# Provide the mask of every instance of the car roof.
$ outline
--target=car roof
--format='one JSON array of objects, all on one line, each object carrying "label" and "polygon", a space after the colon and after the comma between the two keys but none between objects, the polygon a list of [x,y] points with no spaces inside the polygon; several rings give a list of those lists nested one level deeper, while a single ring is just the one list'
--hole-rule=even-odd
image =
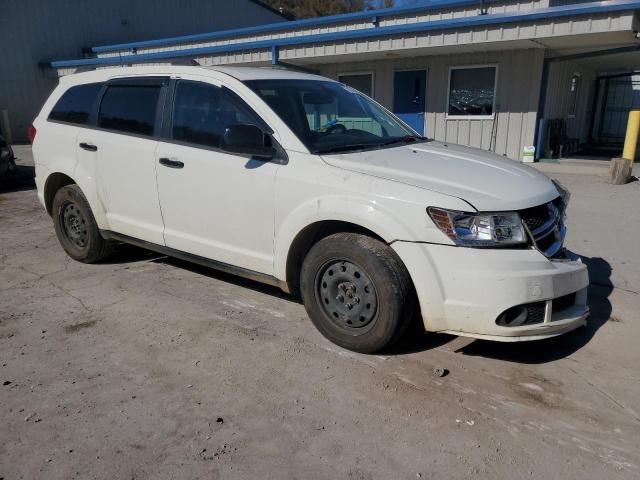
[{"label": "car roof", "polygon": [[202,66],[158,66],[145,65],[141,66],[131,66],[107,68],[68,75],[60,78],[60,83],[77,84],[106,81],[113,78],[133,76],[190,74],[215,77],[219,78],[219,72],[241,81],[264,79],[275,79],[322,80],[326,81],[331,80],[318,75],[277,67],[253,67],[217,66],[206,67]]},{"label": "car roof", "polygon": [[231,66],[227,67],[203,67],[210,70],[227,74],[241,81],[259,79],[300,79],[327,80],[327,78],[314,74],[276,67],[238,67]]}]

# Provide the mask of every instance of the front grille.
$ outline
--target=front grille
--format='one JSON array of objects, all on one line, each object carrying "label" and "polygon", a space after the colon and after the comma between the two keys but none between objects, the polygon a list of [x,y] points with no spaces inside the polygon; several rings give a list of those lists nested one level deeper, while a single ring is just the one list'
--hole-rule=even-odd
[{"label": "front grille", "polygon": [[551,202],[523,210],[519,212],[524,224],[526,225],[534,240],[536,247],[548,257],[553,257],[562,251],[562,247],[565,233],[565,228],[562,220],[564,209],[564,205],[560,196]]},{"label": "front grille", "polygon": [[576,301],[576,292],[557,298],[552,301],[552,313],[555,313],[563,311],[575,305]]},{"label": "front grille", "polygon": [[537,229],[543,225],[549,218],[549,212],[546,204],[541,206],[535,207],[525,210],[521,212],[522,218],[527,227],[532,231]]},{"label": "front grille", "polygon": [[535,302],[527,305],[527,320],[524,324],[530,324],[543,323],[545,316],[545,310],[546,302]]}]

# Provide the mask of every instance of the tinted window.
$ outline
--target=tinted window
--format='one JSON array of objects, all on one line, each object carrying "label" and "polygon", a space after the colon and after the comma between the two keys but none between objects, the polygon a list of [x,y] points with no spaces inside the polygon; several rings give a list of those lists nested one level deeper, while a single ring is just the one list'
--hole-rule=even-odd
[{"label": "tinted window", "polygon": [[126,85],[128,86],[110,86],[103,96],[99,112],[98,125],[103,128],[141,135],[153,135],[158,99],[161,87],[144,85],[136,86]]},{"label": "tinted window", "polygon": [[493,114],[493,109],[495,93],[495,89],[496,67],[476,67],[472,68],[456,68],[451,70],[450,77],[448,114],[451,115],[471,116],[484,115],[488,116]]},{"label": "tinted window", "polygon": [[220,147],[220,140],[226,127],[237,124],[253,124],[265,129],[263,123],[252,110],[233,94],[226,90],[212,85],[187,81],[182,81],[177,84],[174,103],[173,124],[173,139],[195,144],[218,148]]},{"label": "tinted window", "polygon": [[99,92],[102,87],[101,83],[88,84],[72,87],[64,93],[53,108],[48,119],[83,125],[87,123],[94,102]]}]

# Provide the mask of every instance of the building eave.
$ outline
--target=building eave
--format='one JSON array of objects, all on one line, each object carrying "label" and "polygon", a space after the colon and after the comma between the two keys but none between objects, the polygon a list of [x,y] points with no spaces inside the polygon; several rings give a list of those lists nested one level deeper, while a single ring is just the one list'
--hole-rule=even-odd
[{"label": "building eave", "polygon": [[77,67],[118,65],[159,61],[183,57],[199,57],[210,55],[230,54],[242,52],[263,51],[270,53],[275,49],[295,47],[335,42],[368,41],[374,39],[393,38],[405,35],[414,35],[427,32],[470,29],[481,27],[500,27],[540,21],[550,21],[556,19],[567,19],[571,20],[575,17],[597,14],[609,14],[628,11],[633,12],[640,9],[640,0],[611,0],[583,4],[559,6],[514,13],[502,13],[390,26],[366,28],[348,31],[295,36],[255,41],[237,42],[228,44],[179,49],[170,49],[149,53],[137,54],[133,53],[97,58],[55,61],[50,62],[50,66],[57,69]]}]

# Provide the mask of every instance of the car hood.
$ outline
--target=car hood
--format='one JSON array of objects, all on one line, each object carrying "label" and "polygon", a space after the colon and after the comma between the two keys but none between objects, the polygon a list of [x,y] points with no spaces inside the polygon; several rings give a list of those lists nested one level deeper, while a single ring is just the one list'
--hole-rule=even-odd
[{"label": "car hood", "polygon": [[550,201],[558,196],[558,192],[549,178],[535,169],[492,153],[471,148],[431,141],[432,142],[369,151],[323,156],[325,162],[336,167],[403,183],[463,199],[479,211],[493,211],[518,210],[542,204]]}]

